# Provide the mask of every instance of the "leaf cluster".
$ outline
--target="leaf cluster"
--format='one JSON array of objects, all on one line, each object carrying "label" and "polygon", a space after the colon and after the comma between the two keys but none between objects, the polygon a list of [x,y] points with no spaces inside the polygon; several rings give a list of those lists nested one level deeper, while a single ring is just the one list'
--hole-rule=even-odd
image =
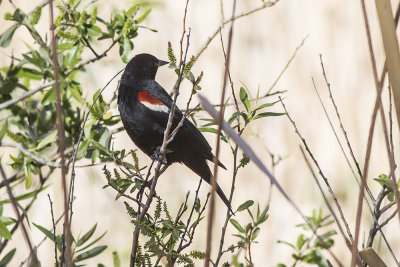
[{"label": "leaf cluster", "polygon": [[[317,236],[314,234],[318,231],[332,225],[335,221],[331,219],[331,215],[322,216],[322,209],[320,208],[317,213],[314,209],[311,216],[307,216],[307,219],[311,226],[305,223],[299,224],[296,226],[303,229],[304,233],[299,234],[295,243],[288,242],[279,240],[278,243],[285,244],[293,249],[292,258],[296,261],[290,266],[295,266],[299,263],[303,263],[314,264],[320,267],[325,267],[332,266],[330,264],[323,254],[323,251],[329,249],[334,245],[334,241],[331,237],[338,233],[334,230],[324,230],[324,233]],[[286,265],[280,262],[279,267],[285,267]]]}]

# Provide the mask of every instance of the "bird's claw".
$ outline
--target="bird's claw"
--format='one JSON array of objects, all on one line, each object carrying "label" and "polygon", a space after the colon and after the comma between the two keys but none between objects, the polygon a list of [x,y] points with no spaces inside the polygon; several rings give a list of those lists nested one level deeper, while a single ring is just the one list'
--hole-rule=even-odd
[{"label": "bird's claw", "polygon": [[167,163],[166,157],[164,156],[162,160],[161,158],[161,154],[160,147],[157,147],[152,156],[151,157],[152,160],[159,162],[162,164],[166,165]]}]

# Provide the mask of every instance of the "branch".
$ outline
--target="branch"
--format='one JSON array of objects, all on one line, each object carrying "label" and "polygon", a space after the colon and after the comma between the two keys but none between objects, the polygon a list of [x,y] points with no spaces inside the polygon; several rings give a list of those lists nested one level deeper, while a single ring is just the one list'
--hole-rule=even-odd
[{"label": "branch", "polygon": [[23,147],[21,143],[1,143],[0,145],[6,147],[12,147],[16,148],[22,153],[27,156],[31,158],[38,163],[52,167],[58,168],[61,167],[61,164],[59,163],[49,161],[45,159],[39,157],[35,155]]},{"label": "branch", "polygon": [[27,92],[15,98],[9,100],[5,102],[0,104],[0,111],[3,109],[7,108],[12,105],[27,98],[32,95],[42,90],[55,84],[55,81],[53,81],[40,85],[34,89]]},{"label": "branch", "polygon": [[214,164],[213,177],[211,177],[211,183],[212,187],[211,194],[209,211],[208,215],[207,236],[207,243],[205,255],[205,259],[204,266],[209,267],[210,261],[211,250],[212,234],[214,217],[216,188],[217,188],[218,165],[219,159],[220,145],[222,125],[224,115],[224,109],[223,105],[225,101],[226,85],[227,84],[231,53],[232,42],[234,21],[236,8],[236,0],[233,0],[232,8],[231,23],[228,38],[228,44],[225,63],[224,77],[220,101],[220,105],[221,105],[217,121],[218,127],[216,141],[216,149],[215,156],[213,162]]},{"label": "branch", "polygon": [[67,181],[64,151],[65,151],[65,134],[64,123],[62,113],[61,96],[59,76],[59,66],[57,56],[57,47],[55,33],[53,2],[54,1],[50,1],[49,5],[50,19],[50,25],[52,48],[52,53],[48,55],[52,56],[56,96],[56,105],[58,136],[58,144],[61,161],[61,173],[63,193],[64,207],[64,211],[65,215],[64,220],[64,235],[66,242],[66,252],[65,259],[66,267],[72,267],[72,254],[71,247],[72,243],[71,236],[71,227],[69,219],[69,213]]},{"label": "branch", "polygon": [[303,39],[301,43],[297,46],[291,57],[279,74],[269,89],[265,95],[265,96],[269,96],[272,90],[276,85],[280,79],[281,77],[287,69],[296,56],[297,54],[297,53],[304,44],[304,43],[309,36],[308,33]]},{"label": "branch", "polygon": [[246,12],[244,12],[240,14],[222,22],[213,33],[206,41],[203,45],[199,52],[195,55],[195,62],[199,58],[202,53],[206,50],[208,46],[217,35],[218,33],[225,25],[238,19],[249,15],[264,9],[268,7],[272,7],[273,6],[279,2],[279,0],[276,0],[272,2],[265,2],[259,7]]},{"label": "branch", "polygon": [[299,131],[294,121],[290,116],[283,101],[281,101],[281,103],[285,111],[286,116],[287,116],[294,128],[296,133],[302,142],[307,152],[317,168],[320,175],[323,179],[328,190],[331,196],[334,201],[335,205],[339,212],[341,218],[345,226],[350,242],[353,242],[353,238],[348,224],[344,216],[344,214],[338,201],[336,196],[331,187],[327,177],[325,176],[320,167],[318,162],[312,153],[306,141]]},{"label": "branch", "polygon": [[[222,121],[222,127],[225,133],[229,136],[231,140],[235,142],[250,159],[269,179],[276,187],[277,189],[288,202],[301,217],[310,228],[319,240],[322,242],[323,239],[318,235],[304,214],[299,207],[287,193],[283,188],[277,179],[276,179],[262,162],[260,158],[256,155],[253,149],[237,134],[226,121]],[[206,98],[199,94],[199,99],[201,103],[204,108],[211,116],[214,120],[218,120],[218,112]],[[333,253],[329,247],[328,251],[338,264],[339,266],[343,266],[339,259]]]},{"label": "branch", "polygon": [[33,248],[31,239],[30,238],[27,230],[23,221],[23,219],[20,214],[18,209],[18,205],[19,205],[13,194],[10,186],[7,182],[7,178],[5,173],[1,164],[0,165],[0,172],[4,182],[6,185],[7,191],[18,220],[20,223],[20,225],[23,235],[28,246],[30,251],[30,255],[32,258],[32,266],[39,266],[39,262],[35,251]]},{"label": "branch", "polygon": [[[167,152],[166,148],[170,140],[169,136],[172,126],[173,117],[175,113],[176,105],[177,98],[179,94],[179,89],[182,81],[184,69],[186,64],[186,59],[189,46],[190,30],[189,31],[187,38],[186,48],[183,61],[181,60],[179,64],[179,75],[173,91],[174,97],[173,101],[169,115],[167,124],[166,128],[164,132],[163,140],[162,144],[160,148],[160,153],[159,160],[157,164],[147,200],[145,206],[142,211],[138,216],[137,222],[142,221],[144,217],[147,213],[149,209],[153,199],[155,195],[155,188],[159,177],[162,171],[160,170],[162,163],[164,160]],[[137,223],[133,234],[132,246],[130,260],[130,267],[134,267],[136,259],[136,254],[138,245],[138,241],[140,230],[139,226]],[[187,0],[185,10],[183,25],[185,25],[186,16],[189,0]],[[183,53],[183,49],[181,44],[181,54]],[[185,27],[183,31],[185,34]]]}]

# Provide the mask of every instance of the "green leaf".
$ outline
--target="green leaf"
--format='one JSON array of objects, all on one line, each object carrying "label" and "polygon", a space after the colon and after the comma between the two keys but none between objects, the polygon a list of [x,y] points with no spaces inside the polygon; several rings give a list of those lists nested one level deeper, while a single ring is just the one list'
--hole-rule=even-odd
[{"label": "green leaf", "polygon": [[32,224],[36,227],[47,237],[54,242],[55,242],[56,239],[55,238],[52,232],[44,227],[34,223]]},{"label": "green leaf", "polygon": [[5,223],[1,221],[0,222],[0,236],[6,238],[7,240],[11,240],[11,233],[8,229]]},{"label": "green leaf", "polygon": [[30,167],[30,165],[25,159],[24,161],[24,166],[23,164],[24,173],[26,177],[25,182],[25,188],[28,189],[30,188],[32,179],[32,171]]},{"label": "green leaf", "polygon": [[300,234],[297,239],[296,244],[297,249],[300,250],[301,250],[301,249],[307,240],[307,238],[305,238],[303,234]]},{"label": "green leaf", "polygon": [[16,30],[20,25],[19,24],[15,24],[13,25],[0,35],[0,47],[4,47],[4,48],[8,47]]},{"label": "green leaf", "polygon": [[242,211],[247,209],[253,205],[254,203],[254,201],[253,200],[249,200],[245,202],[238,207],[237,211]]},{"label": "green leaf", "polygon": [[82,238],[79,238],[77,241],[76,246],[78,247],[85,243],[87,241],[88,241],[95,231],[97,226],[97,222],[87,233],[82,236]]},{"label": "green leaf", "polygon": [[374,178],[374,180],[378,182],[381,186],[385,186],[390,189],[393,189],[392,184],[393,184],[392,180],[388,178],[385,174],[380,174],[378,178]]},{"label": "green leaf", "polygon": [[88,259],[96,256],[103,252],[107,247],[106,245],[102,245],[104,246],[99,246],[82,253],[77,256],[74,260],[74,262],[77,262]]},{"label": "green leaf", "polygon": [[255,116],[253,119],[258,119],[264,117],[279,116],[287,114],[285,113],[269,112],[263,112],[265,113],[261,113]]},{"label": "green leaf", "polygon": [[0,131],[0,144],[3,137],[4,137],[7,131],[8,127],[8,121],[9,120],[5,119]]},{"label": "green leaf", "polygon": [[7,225],[13,224],[17,221],[16,220],[10,217],[8,217],[0,216],[0,220]]},{"label": "green leaf", "polygon": [[101,35],[102,31],[101,31],[100,27],[99,27],[95,25],[92,25],[86,29],[88,30],[88,35],[92,36],[96,36]]},{"label": "green leaf", "polygon": [[294,249],[296,249],[296,247],[292,244],[288,242],[280,240],[278,240],[277,243],[284,244],[289,246],[293,248]]},{"label": "green leaf", "polygon": [[61,43],[57,45],[57,52],[63,52],[70,49],[74,46],[74,43],[70,42],[64,42],[66,43]]},{"label": "green leaf", "polygon": [[121,267],[121,263],[119,255],[117,251],[115,251],[111,254],[113,255],[113,267]]},{"label": "green leaf", "polygon": [[217,134],[218,132],[218,130],[213,128],[207,127],[201,127],[197,129],[201,132],[209,132]]},{"label": "green leaf", "polygon": [[[47,185],[37,190],[32,191],[15,197],[16,200],[18,201],[30,198],[35,196],[41,192],[49,187],[51,185]],[[0,201],[0,204],[4,204],[12,202],[8,199],[5,199]]]},{"label": "green leaf", "polygon": [[96,243],[104,237],[107,232],[106,230],[105,232],[93,241],[84,247],[78,250],[77,252],[83,251],[84,250],[90,247],[94,244]]},{"label": "green leaf", "polygon": [[270,107],[279,102],[281,101],[279,100],[276,101],[271,103],[266,103],[261,105],[254,109],[254,113],[255,112],[261,109],[268,107]]},{"label": "green leaf", "polygon": [[240,232],[243,233],[245,233],[245,231],[239,223],[240,222],[238,222],[234,219],[230,219],[231,224]]},{"label": "green leaf", "polygon": [[248,96],[247,92],[246,91],[242,86],[240,89],[240,94],[239,92],[240,99],[243,104],[244,105],[247,112],[250,112],[251,108],[250,102]]},{"label": "green leaf", "polygon": [[90,140],[86,139],[84,140],[83,140],[79,146],[77,154],[76,159],[77,160],[81,159],[86,156],[88,147],[90,142]]},{"label": "green leaf", "polygon": [[39,142],[36,148],[38,150],[42,149],[43,148],[48,145],[48,144],[53,143],[56,141],[57,134],[57,130],[56,129],[52,131],[45,137]]},{"label": "green leaf", "polygon": [[78,88],[74,86],[72,86],[68,88],[68,90],[71,94],[72,97],[80,103],[78,104],[83,104],[82,94]]},{"label": "green leaf", "polygon": [[122,39],[122,43],[120,43],[120,54],[121,58],[124,63],[128,63],[132,57],[133,55],[132,50],[133,52],[133,43],[127,37],[123,37]]},{"label": "green leaf", "polygon": [[65,57],[64,62],[65,67],[69,68],[73,68],[78,62],[79,53],[80,49],[79,45],[74,45],[71,50],[69,50]]},{"label": "green leaf", "polygon": [[146,9],[140,17],[135,20],[138,25],[140,23],[148,16],[152,9],[151,8],[147,8],[149,9]]},{"label": "green leaf", "polygon": [[257,236],[258,236],[260,232],[260,228],[258,226],[253,232],[251,237],[251,241],[254,241]]},{"label": "green leaf", "polygon": [[21,68],[18,73],[17,76],[17,77],[21,78],[25,78],[33,80],[41,80],[43,77],[43,73],[34,69],[28,68]]},{"label": "green leaf", "polygon": [[269,209],[269,205],[268,205],[257,218],[255,225],[258,225],[263,223],[268,219],[269,215],[267,213]]},{"label": "green leaf", "polygon": [[51,88],[46,92],[41,101],[41,103],[44,107],[45,106],[47,105],[55,102],[55,90],[53,86],[52,88]]},{"label": "green leaf", "polygon": [[6,267],[11,260],[15,254],[16,250],[16,248],[13,249],[6,254],[0,261],[0,267]]}]

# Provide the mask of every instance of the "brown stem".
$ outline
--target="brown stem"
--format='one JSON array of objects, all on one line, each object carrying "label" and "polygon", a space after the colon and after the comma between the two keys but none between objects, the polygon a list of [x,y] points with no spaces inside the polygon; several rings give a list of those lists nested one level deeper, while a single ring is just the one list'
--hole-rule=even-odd
[{"label": "brown stem", "polygon": [[217,183],[218,169],[218,162],[220,147],[220,141],[222,126],[224,109],[223,105],[225,101],[226,86],[231,54],[232,41],[234,21],[236,6],[236,0],[234,0],[232,7],[232,21],[229,32],[228,41],[227,54],[225,63],[225,67],[223,85],[221,94],[220,105],[221,105],[217,121],[218,127],[216,141],[216,150],[214,160],[214,168],[212,180],[212,187],[211,194],[209,211],[208,215],[207,236],[207,244],[206,249],[204,266],[209,267],[210,261],[211,250],[212,234],[214,215],[215,203],[215,195]]},{"label": "brown stem", "polygon": [[30,237],[23,221],[23,219],[20,214],[18,208],[18,203],[13,194],[10,185],[8,184],[6,175],[3,168],[1,164],[0,165],[0,172],[4,182],[6,185],[7,191],[18,220],[20,226],[24,237],[30,251],[30,255],[32,258],[32,266],[39,266],[39,262],[37,258],[37,256],[32,244]]},{"label": "brown stem", "polygon": [[72,267],[72,254],[71,247],[72,243],[71,236],[71,230],[69,218],[69,208],[67,182],[65,160],[64,154],[65,146],[65,136],[64,123],[62,113],[61,97],[59,75],[59,66],[57,56],[57,48],[56,39],[54,31],[56,26],[54,24],[54,18],[53,1],[49,1],[50,21],[50,25],[52,45],[52,52],[51,54],[53,62],[53,67],[55,84],[56,96],[56,109],[57,117],[58,139],[58,143],[59,151],[61,159],[60,163],[61,165],[61,173],[62,183],[64,202],[64,235],[66,243],[66,247],[65,262],[67,267]]}]

